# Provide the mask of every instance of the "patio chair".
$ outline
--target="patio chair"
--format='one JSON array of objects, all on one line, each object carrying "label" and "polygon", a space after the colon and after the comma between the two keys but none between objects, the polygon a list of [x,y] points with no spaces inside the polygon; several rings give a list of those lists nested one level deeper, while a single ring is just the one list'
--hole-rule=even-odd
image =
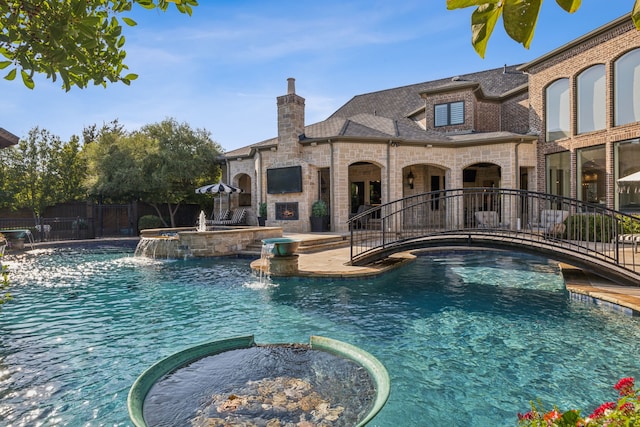
[{"label": "patio chair", "polygon": [[227,220],[221,220],[215,225],[244,225],[246,218],[246,209],[242,208],[233,211],[231,218]]},{"label": "patio chair", "polygon": [[494,211],[475,211],[474,215],[476,222],[477,228],[486,229],[494,229],[499,228],[505,226],[499,222],[499,217],[498,212]]},{"label": "patio chair", "polygon": [[540,223],[530,223],[529,228],[532,233],[544,234],[546,236],[556,237],[564,233],[566,229],[565,221],[569,216],[569,211],[564,210],[544,209],[540,212]]},{"label": "patio chair", "polygon": [[631,243],[633,248],[634,252],[638,252],[638,244],[640,241],[640,234],[636,233],[632,234],[624,234],[618,235],[618,242],[624,244]]},{"label": "patio chair", "polygon": [[[371,208],[371,205],[370,205],[363,204],[358,206],[356,213],[349,214],[349,219],[350,219],[366,211]],[[352,224],[352,227],[357,228],[364,228],[365,223],[368,218],[369,217],[363,217]]]},{"label": "patio chair", "polygon": [[222,211],[217,213],[214,212],[214,216],[213,219],[204,221],[208,227],[209,226],[216,225],[220,225],[220,222],[223,221],[228,220],[230,217],[230,210],[226,209]]}]

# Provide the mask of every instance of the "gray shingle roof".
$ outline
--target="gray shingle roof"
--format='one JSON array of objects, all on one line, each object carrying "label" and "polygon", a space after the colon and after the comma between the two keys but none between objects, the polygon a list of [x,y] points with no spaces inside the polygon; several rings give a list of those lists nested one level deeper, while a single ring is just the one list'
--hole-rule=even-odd
[{"label": "gray shingle roof", "polygon": [[424,105],[424,101],[419,94],[424,92],[451,89],[462,86],[467,86],[471,83],[477,83],[486,97],[498,97],[528,82],[528,76],[516,70],[518,66],[505,67],[457,76],[364,94],[356,96],[349,101],[332,114],[329,118],[341,117],[348,118],[360,114],[371,114],[396,119],[404,118]]},{"label": "gray shingle roof", "polygon": [[[339,137],[385,139],[419,143],[454,143],[458,142],[463,143],[474,139],[478,141],[504,138],[507,135],[516,136],[508,132],[492,132],[480,135],[475,133],[464,136],[457,134],[448,134],[424,129],[407,116],[425,106],[420,93],[454,90],[477,85],[485,97],[498,98],[527,85],[529,76],[515,69],[519,66],[510,66],[405,86],[355,96],[324,121],[305,126],[305,132],[300,141],[318,140]],[[270,147],[277,144],[277,137],[226,153],[227,158],[250,156],[255,149]]]}]

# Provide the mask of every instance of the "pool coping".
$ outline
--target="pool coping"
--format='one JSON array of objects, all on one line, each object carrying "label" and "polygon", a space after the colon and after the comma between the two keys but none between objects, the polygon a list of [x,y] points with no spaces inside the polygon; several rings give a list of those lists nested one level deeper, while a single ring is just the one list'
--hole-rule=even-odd
[{"label": "pool coping", "polygon": [[560,268],[565,281],[566,287],[569,292],[575,295],[579,295],[588,298],[576,298],[582,301],[591,302],[608,308],[635,316],[640,316],[640,287],[624,286],[595,275],[589,272],[568,264],[563,263],[559,263]]}]

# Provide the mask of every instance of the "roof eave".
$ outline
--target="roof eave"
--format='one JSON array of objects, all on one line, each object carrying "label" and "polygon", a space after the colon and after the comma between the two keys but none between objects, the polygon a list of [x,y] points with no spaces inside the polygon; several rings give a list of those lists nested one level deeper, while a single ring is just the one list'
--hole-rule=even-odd
[{"label": "roof eave", "polygon": [[517,70],[525,72],[533,67],[542,63],[562,53],[583,43],[588,40],[604,33],[622,24],[631,21],[630,14],[626,14],[598,28],[575,39],[541,56],[518,67]]}]

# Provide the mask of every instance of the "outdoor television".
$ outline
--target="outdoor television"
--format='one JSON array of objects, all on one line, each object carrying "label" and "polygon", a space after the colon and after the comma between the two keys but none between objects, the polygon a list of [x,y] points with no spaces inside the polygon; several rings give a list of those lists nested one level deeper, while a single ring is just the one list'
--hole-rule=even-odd
[{"label": "outdoor television", "polygon": [[291,167],[273,168],[267,169],[267,194],[277,194],[302,192],[302,173],[301,166],[293,166]]}]

